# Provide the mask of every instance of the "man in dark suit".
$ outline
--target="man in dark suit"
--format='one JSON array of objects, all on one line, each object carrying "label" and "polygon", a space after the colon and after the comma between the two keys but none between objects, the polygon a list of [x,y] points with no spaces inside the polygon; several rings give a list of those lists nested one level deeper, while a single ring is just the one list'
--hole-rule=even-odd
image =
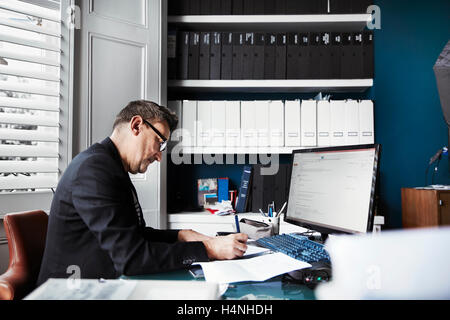
[{"label": "man in dark suit", "polygon": [[144,173],[153,161],[160,161],[171,131],[176,127],[178,120],[175,114],[167,109],[149,101],[140,100],[131,102],[117,115],[112,135],[101,142],[95,144],[74,158],[59,181],[51,206],[45,249],[37,285],[41,284],[49,278],[68,278],[74,272],[82,278],[116,278],[122,275],[134,275],[161,272],[189,266],[194,262],[218,259],[232,259],[243,255],[246,249],[247,236],[243,234],[235,234],[224,237],[209,237],[191,230],[159,230],[146,227],[135,189],[128,174]]}]

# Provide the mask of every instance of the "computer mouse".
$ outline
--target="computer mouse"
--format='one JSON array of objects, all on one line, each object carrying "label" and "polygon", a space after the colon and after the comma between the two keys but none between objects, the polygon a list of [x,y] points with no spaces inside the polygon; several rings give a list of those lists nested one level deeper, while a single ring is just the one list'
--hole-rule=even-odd
[{"label": "computer mouse", "polygon": [[318,284],[332,280],[331,279],[332,273],[331,266],[330,262],[326,261],[320,261],[311,263],[312,267],[302,269],[287,273],[287,277],[285,277],[285,280],[303,284],[307,286],[312,289],[316,287]]}]

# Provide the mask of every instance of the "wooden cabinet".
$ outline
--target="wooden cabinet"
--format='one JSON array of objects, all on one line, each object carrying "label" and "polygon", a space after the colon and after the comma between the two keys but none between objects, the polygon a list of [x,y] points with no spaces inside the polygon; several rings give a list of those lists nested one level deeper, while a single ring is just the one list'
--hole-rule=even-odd
[{"label": "wooden cabinet", "polygon": [[427,227],[446,225],[450,225],[450,190],[435,190],[427,189],[401,188],[402,206],[402,223],[404,228]]}]

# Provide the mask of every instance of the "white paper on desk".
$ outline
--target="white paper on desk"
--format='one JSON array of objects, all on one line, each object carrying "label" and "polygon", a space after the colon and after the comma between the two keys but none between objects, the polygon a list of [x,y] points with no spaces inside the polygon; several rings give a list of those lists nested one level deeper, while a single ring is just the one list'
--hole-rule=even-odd
[{"label": "white paper on desk", "polygon": [[326,241],[325,248],[330,256],[333,270],[332,281],[318,286],[315,292],[318,299],[450,299],[450,252],[448,248],[450,241],[450,227],[392,231],[388,231],[373,235],[353,236],[336,236]]},{"label": "white paper on desk", "polygon": [[106,280],[102,281],[91,279],[79,279],[75,280],[71,279],[53,279],[51,278],[25,298],[25,300],[126,300],[136,287],[136,281],[122,280]]},{"label": "white paper on desk", "polygon": [[221,283],[229,283],[247,281],[264,281],[281,274],[304,268],[310,267],[310,264],[294,259],[282,253],[278,253],[266,254],[251,258],[197,263],[202,267],[206,281]]}]

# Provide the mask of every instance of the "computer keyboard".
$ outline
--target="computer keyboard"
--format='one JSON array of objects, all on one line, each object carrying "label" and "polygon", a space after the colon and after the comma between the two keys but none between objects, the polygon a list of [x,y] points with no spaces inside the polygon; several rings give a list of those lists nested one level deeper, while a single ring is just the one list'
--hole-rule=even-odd
[{"label": "computer keyboard", "polygon": [[310,240],[304,236],[293,234],[284,234],[261,238],[255,241],[260,245],[275,251],[281,252],[298,260],[304,261],[308,263],[312,263],[320,261],[330,262],[330,257],[323,247],[323,245]]}]

